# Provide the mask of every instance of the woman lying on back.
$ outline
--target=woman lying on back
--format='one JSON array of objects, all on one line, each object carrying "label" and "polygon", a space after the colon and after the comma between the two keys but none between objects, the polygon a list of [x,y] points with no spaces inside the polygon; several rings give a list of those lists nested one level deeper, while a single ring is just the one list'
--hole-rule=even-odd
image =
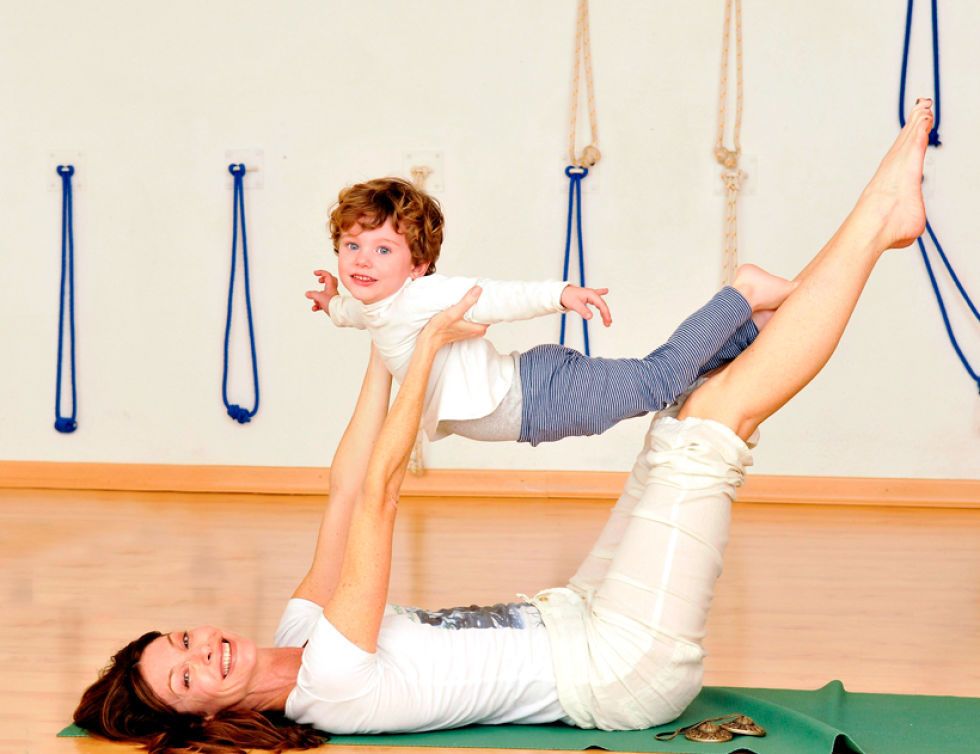
[{"label": "woman lying on back", "polygon": [[436,351],[449,342],[484,330],[461,321],[478,290],[435,318],[422,333],[402,389],[388,413],[390,377],[373,353],[355,411],[333,460],[331,490],[312,565],[286,607],[272,648],[258,648],[249,640],[210,626],[143,635],[118,653],[100,679],[86,691],[74,717],[77,723],[99,736],[142,743],[153,751],[227,752],[242,748],[316,747],[319,737],[301,726],[272,726],[269,712],[334,733],[419,731],[482,723],[541,723],[559,720],[584,728],[631,729],[660,725],[677,717],[701,689],[705,621],[727,541],[731,501],[751,459],[749,442],[758,426],[816,376],[833,352],[875,263],[886,249],[909,245],[923,230],[925,218],[921,195],[922,164],[932,118],[929,101],[921,101],[842,227],[797,278],[798,284],[752,346],[692,394],[676,415],[655,416],[623,492],[597,542],[567,586],[542,592],[527,603],[472,610],[425,611],[386,605],[398,494],[418,426],[428,374]]}]

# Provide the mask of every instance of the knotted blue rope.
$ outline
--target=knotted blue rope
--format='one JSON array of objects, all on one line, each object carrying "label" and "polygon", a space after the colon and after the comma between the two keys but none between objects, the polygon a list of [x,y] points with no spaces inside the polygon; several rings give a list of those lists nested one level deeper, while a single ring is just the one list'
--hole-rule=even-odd
[{"label": "knotted blue rope", "polygon": [[[74,165],[59,165],[56,170],[62,181],[61,265],[59,301],[59,320],[55,410],[56,418],[54,428],[61,433],[73,433],[77,428],[77,404],[75,340],[74,293],[74,258],[72,186],[71,179],[75,172]],[[62,375],[66,287],[67,281],[67,289],[69,328],[72,411],[70,416],[66,417],[61,415]]]},{"label": "knotted blue rope", "polygon": [[[572,165],[565,168],[565,174],[569,179],[568,209],[566,229],[566,236],[562,280],[567,282],[569,278],[573,209],[575,214],[580,286],[585,287],[584,252],[582,228],[581,182],[589,174],[587,168]],[[588,320],[582,318],[583,328],[584,351],[586,356],[590,356]],[[565,337],[567,313],[562,312],[561,316],[560,335],[560,344],[565,345]]]},{"label": "knotted blue rope", "polygon": [[[972,367],[957,340],[948,315],[947,308],[921,235],[917,240],[921,256],[933,290],[950,343],[966,371],[974,381],[980,392],[980,374]],[[937,0],[931,0],[934,96],[935,110],[935,120],[929,135],[929,145],[935,147],[941,146],[938,130],[940,119],[940,78],[938,32],[938,17]],[[980,313],[961,282],[939,241],[930,223],[927,218],[926,230],[936,249],[941,260],[958,291],[976,319],[980,322]],[[903,128],[906,122],[904,110],[907,73],[914,0],[908,0],[906,24],[900,82],[899,105],[899,122]]]},{"label": "knotted blue rope", "polygon": [[[259,406],[259,386],[256,351],[250,296],[250,290],[244,196],[244,178],[246,171],[245,165],[240,163],[231,163],[228,168],[234,180],[233,215],[233,235],[231,257],[231,268],[227,308],[227,315],[224,342],[224,362],[222,384],[222,397],[229,416],[241,424],[248,423],[257,413]],[[229,344],[233,310],[233,298],[235,279],[237,245],[239,230],[239,222],[241,227],[242,253],[245,299],[251,351],[251,359],[255,401],[254,408],[250,411],[236,404],[229,404],[227,388],[229,360]]]}]

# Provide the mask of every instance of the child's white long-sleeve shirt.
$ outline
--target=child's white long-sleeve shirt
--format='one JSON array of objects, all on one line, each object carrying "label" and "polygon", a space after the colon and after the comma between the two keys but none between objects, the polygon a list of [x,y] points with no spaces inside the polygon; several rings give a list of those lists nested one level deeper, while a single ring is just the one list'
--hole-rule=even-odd
[{"label": "child's white long-sleeve shirt", "polygon": [[[466,316],[469,321],[485,324],[526,319],[564,311],[559,300],[567,282],[554,281],[532,282],[490,280],[434,274],[413,280],[409,278],[398,292],[379,302],[364,304],[352,297],[339,295],[329,300],[328,313],[335,325],[367,330],[384,363],[399,384],[406,374],[419,332],[435,314],[458,302],[473,285],[479,284],[484,292]],[[427,390],[421,426],[432,441],[447,435],[438,429],[439,421],[474,419],[489,415],[500,403],[517,376],[512,356],[500,354],[486,338],[474,338],[447,345],[436,355]]]}]

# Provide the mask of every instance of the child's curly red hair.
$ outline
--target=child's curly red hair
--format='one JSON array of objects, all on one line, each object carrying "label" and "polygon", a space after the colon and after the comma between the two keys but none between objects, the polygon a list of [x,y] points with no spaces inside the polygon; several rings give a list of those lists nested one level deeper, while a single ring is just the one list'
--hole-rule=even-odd
[{"label": "child's curly red hair", "polygon": [[443,239],[444,218],[437,200],[403,179],[392,177],[376,179],[344,188],[339,194],[337,204],[331,209],[329,226],[335,253],[339,253],[339,241],[341,234],[357,224],[367,231],[379,227],[390,218],[397,231],[406,237],[414,265],[429,263],[425,275],[434,274]]}]

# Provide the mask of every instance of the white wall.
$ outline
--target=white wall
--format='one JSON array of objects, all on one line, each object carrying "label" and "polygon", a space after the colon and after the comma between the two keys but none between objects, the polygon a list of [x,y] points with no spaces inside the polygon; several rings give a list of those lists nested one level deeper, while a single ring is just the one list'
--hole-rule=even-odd
[{"label": "white wall", "polygon": [[[333,263],[324,220],[339,187],[356,180],[403,171],[406,152],[435,149],[443,154],[448,232],[441,272],[540,279],[560,272],[564,225],[564,156],[575,9],[574,1],[420,2],[61,2],[5,3],[0,31],[0,360],[0,459],[274,465],[325,465],[352,407],[368,345],[363,333],[336,330],[303,299],[313,267]],[[611,289],[615,327],[592,330],[599,355],[639,355],[663,340],[679,320],[713,293],[719,277],[723,203],[713,159],[722,2],[598,1],[592,3],[592,37],[603,162],[587,180],[588,280]],[[753,173],[741,206],[741,257],[792,276],[835,230],[895,134],[904,2],[746,2],[744,153]],[[885,256],[833,362],[806,392],[766,425],[756,463],[761,473],[966,478],[980,477],[980,400],[945,337],[916,249]],[[977,29],[980,3],[942,3],[943,148],[930,155],[929,213],[966,285],[980,298],[979,234],[973,221],[980,169]],[[227,150],[262,149],[262,185],[246,196],[263,406],[251,426],[239,426],[225,416],[220,400],[221,352],[229,259],[231,194]],[[68,437],[52,430],[57,319],[60,196],[52,155],[77,152],[76,216],[80,429]],[[453,438],[428,447],[431,467],[626,469],[644,429],[636,420],[599,437],[540,447],[481,445]],[[555,338],[557,320],[498,326],[491,336],[501,350],[523,348]],[[909,92],[930,95],[927,3],[923,3]],[[980,365],[980,327],[958,315],[962,341]],[[247,362],[239,351],[236,396],[250,406]]]}]

